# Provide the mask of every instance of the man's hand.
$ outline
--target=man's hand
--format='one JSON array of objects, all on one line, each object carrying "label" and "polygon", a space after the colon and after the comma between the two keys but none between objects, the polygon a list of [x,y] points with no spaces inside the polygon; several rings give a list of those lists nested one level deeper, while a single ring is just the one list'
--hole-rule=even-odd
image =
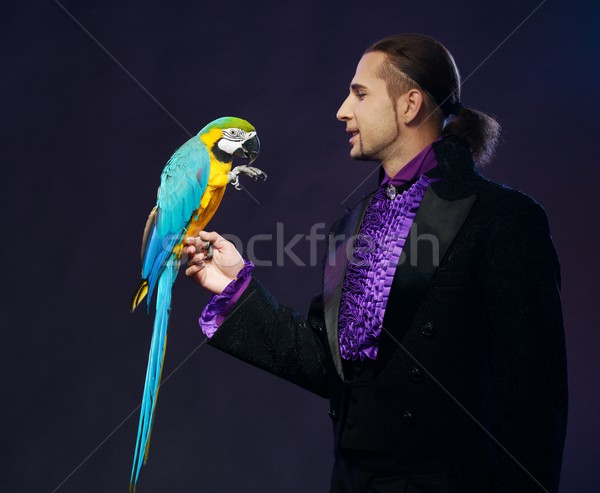
[{"label": "man's hand", "polygon": [[[201,231],[197,237],[188,237],[185,241],[187,246],[183,249],[188,255],[186,274],[188,277],[213,293],[220,294],[223,290],[238,274],[244,265],[242,257],[233,244],[214,232]],[[212,249],[212,258],[207,258],[209,250],[207,246],[210,242]]]}]

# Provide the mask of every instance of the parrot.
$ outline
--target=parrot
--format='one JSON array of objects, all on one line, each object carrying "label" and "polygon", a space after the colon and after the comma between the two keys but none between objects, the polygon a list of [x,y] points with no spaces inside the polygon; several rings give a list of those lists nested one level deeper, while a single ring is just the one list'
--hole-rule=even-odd
[{"label": "parrot", "polygon": [[[175,151],[168,161],[161,175],[156,205],[149,214],[143,234],[141,255],[142,265],[142,279],[131,301],[131,313],[146,297],[148,315],[150,311],[152,295],[156,289],[156,308],[143,394],[129,490],[134,493],[142,465],[146,463],[167,342],[167,328],[171,304],[171,291],[179,270],[186,238],[203,230],[215,213],[223,197],[226,185],[230,183],[237,189],[241,189],[238,175],[245,174],[255,179],[266,179],[267,175],[260,169],[250,166],[259,155],[260,143],[255,129],[248,121],[235,117],[222,117],[210,123]],[[233,157],[248,158],[250,163],[232,168]],[[208,245],[207,259],[212,255],[212,245]]]}]

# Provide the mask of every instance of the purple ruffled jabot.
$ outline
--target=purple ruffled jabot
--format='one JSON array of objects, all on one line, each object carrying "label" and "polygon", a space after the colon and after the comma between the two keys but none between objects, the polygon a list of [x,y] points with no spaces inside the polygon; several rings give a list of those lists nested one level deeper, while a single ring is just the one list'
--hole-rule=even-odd
[{"label": "purple ruffled jabot", "polygon": [[248,260],[238,274],[237,278],[231,281],[223,290],[220,294],[213,295],[203,310],[199,319],[199,323],[203,332],[208,338],[212,337],[222,322],[229,313],[249,284],[252,278],[252,271],[255,266],[252,262]]},{"label": "purple ruffled jabot", "polygon": [[349,263],[342,289],[338,326],[339,330],[340,349],[342,357],[348,360],[376,359],[386,305],[398,262],[411,226],[422,199],[430,183],[440,179],[422,176],[407,190],[391,199],[386,193],[386,186],[382,185],[371,199],[354,246],[353,257]]}]

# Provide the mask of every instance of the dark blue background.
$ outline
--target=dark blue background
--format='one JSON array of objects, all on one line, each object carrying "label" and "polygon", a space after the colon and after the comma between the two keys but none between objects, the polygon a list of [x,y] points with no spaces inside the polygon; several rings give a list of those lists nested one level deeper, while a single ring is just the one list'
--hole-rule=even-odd
[{"label": "dark blue background", "polygon": [[[462,102],[496,116],[503,126],[503,140],[493,165],[484,174],[533,196],[546,207],[562,264],[564,313],[569,355],[570,411],[561,492],[593,491],[599,482],[600,427],[597,302],[598,284],[597,156],[598,68],[597,7],[547,0],[487,61],[480,65],[538,5],[538,1],[302,2],[116,2],[64,2],[64,6],[174,117],[170,117],[56,2],[46,1],[3,2],[0,8],[2,179],[2,356],[0,491],[71,492],[127,491],[138,413],[125,420],[140,402],[152,322],[141,312],[129,315],[128,303],[139,278],[139,246],[146,217],[154,203],[161,170],[174,149],[214,118],[231,114],[249,119],[257,128],[264,148],[257,164],[270,174],[267,183],[242,182],[259,203],[245,193],[229,189],[210,229],[238,235],[245,243],[254,234],[275,234],[278,222],[284,224],[285,243],[321,221],[329,226],[343,211],[376,185],[375,165],[350,160],[344,125],[334,120],[363,49],[376,39],[398,32],[426,32],[450,48],[465,79]],[[205,346],[192,355],[161,388],[148,466],[143,468],[138,493],[176,491],[227,492],[289,492],[326,491],[332,459],[327,402]],[[164,375],[169,374],[205,339],[195,321],[209,296],[181,275],[176,285]],[[288,258],[282,267],[259,267],[256,274],[282,302],[305,312],[311,295],[320,290],[320,266],[295,266]],[[275,241],[256,244],[259,258],[276,260]],[[308,264],[308,242],[300,241],[293,251]]]}]

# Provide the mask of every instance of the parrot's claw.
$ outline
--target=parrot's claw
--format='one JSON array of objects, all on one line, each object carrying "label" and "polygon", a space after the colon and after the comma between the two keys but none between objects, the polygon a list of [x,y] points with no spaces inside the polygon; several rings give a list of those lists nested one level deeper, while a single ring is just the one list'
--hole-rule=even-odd
[{"label": "parrot's claw", "polygon": [[228,177],[229,183],[233,185],[237,190],[241,189],[241,187],[239,183],[239,177],[237,173],[234,173],[235,169],[233,171],[229,172],[228,173]]},{"label": "parrot's claw", "polygon": [[205,255],[205,260],[210,260],[213,256],[213,248],[212,244],[208,241],[205,241],[203,246],[202,250],[206,250],[207,252]]},{"label": "parrot's claw", "polygon": [[245,169],[241,172],[243,172],[256,180],[259,178],[263,180],[263,181],[266,180],[267,176],[263,171],[257,168],[248,166],[244,166]]},{"label": "parrot's claw", "polygon": [[229,183],[231,183],[236,189],[241,190],[242,188],[239,182],[239,174],[243,173],[255,179],[256,180],[260,178],[263,181],[267,179],[267,174],[261,170],[257,168],[245,165],[241,165],[236,167],[228,173]]}]

